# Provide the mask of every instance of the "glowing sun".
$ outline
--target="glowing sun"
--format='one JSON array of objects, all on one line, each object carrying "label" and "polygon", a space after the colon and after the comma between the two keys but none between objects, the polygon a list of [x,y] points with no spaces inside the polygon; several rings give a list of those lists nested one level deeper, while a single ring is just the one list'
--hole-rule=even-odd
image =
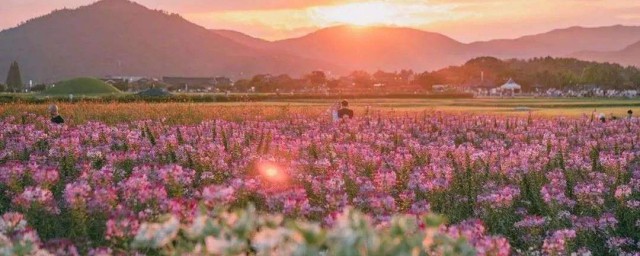
[{"label": "glowing sun", "polygon": [[398,9],[392,4],[385,2],[363,2],[359,3],[351,3],[342,5],[330,6],[312,9],[312,15],[318,23],[331,24],[347,24],[359,26],[382,25],[393,24],[400,13]]}]

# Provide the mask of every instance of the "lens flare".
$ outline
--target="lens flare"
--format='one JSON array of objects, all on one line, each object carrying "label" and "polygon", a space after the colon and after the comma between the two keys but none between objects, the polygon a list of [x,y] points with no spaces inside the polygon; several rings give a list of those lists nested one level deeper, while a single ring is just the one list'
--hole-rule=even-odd
[{"label": "lens flare", "polygon": [[258,168],[260,175],[265,179],[272,182],[281,182],[286,181],[287,177],[287,175],[282,169],[282,168],[274,164],[270,163],[261,163]]},{"label": "lens flare", "polygon": [[275,168],[269,168],[265,170],[264,175],[271,178],[275,178],[275,177],[279,176],[279,173],[277,169]]}]

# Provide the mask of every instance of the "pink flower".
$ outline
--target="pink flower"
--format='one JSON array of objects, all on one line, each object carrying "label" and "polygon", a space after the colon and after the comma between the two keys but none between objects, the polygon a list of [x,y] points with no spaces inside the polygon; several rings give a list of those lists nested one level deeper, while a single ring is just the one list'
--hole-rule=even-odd
[{"label": "pink flower", "polygon": [[52,213],[57,213],[59,210],[56,205],[51,191],[37,187],[27,187],[24,192],[19,195],[13,199],[13,203],[18,206],[24,209],[28,209],[34,206],[38,207],[42,207],[48,211]]},{"label": "pink flower", "polygon": [[558,207],[562,207],[566,206],[571,208],[575,205],[575,201],[568,198],[565,193],[566,189],[566,181],[563,173],[560,169],[546,174],[547,178],[550,182],[542,187],[540,192],[542,196],[544,201],[548,204]]},{"label": "pink flower", "polygon": [[137,219],[132,217],[123,217],[119,218],[113,218],[109,219],[106,223],[107,230],[105,236],[107,240],[118,240],[130,238],[134,237],[138,230],[140,225]]},{"label": "pink flower", "polygon": [[632,192],[632,188],[627,185],[621,185],[620,187],[619,185],[614,194],[616,199],[622,200],[630,196]]},{"label": "pink flower", "polygon": [[89,198],[88,206],[91,211],[96,212],[109,212],[118,202],[118,197],[116,189],[111,187],[105,188],[95,188],[90,199]]},{"label": "pink flower", "polygon": [[54,168],[38,168],[34,173],[33,178],[36,183],[43,187],[48,187],[52,185],[58,181],[59,176],[58,171]]},{"label": "pink flower", "polygon": [[558,230],[553,232],[551,236],[547,237],[544,241],[542,247],[543,251],[550,255],[560,255],[564,254],[566,249],[567,243],[577,236],[575,230],[564,229],[562,230]]},{"label": "pink flower", "polygon": [[522,220],[514,224],[515,227],[520,228],[542,228],[546,223],[546,218],[539,216],[524,216],[526,217]]},{"label": "pink flower", "polygon": [[608,213],[604,213],[600,218],[598,221],[598,224],[599,228],[603,230],[608,229],[615,229],[617,224],[618,224],[618,220],[616,218],[614,214]]},{"label": "pink flower", "polygon": [[592,217],[588,216],[572,216],[572,220],[573,226],[576,230],[577,231],[596,231],[596,230],[598,226],[598,220]]},{"label": "pink flower", "polygon": [[633,239],[624,237],[611,237],[607,240],[606,244],[609,249],[620,252],[622,248],[629,245],[633,245]]},{"label": "pink flower", "polygon": [[574,187],[574,192],[577,198],[577,201],[587,206],[595,208],[599,208],[603,207],[604,203],[604,195],[607,190],[604,183],[599,181],[593,182],[586,182],[580,183]]},{"label": "pink flower", "polygon": [[0,219],[0,233],[6,234],[11,233],[16,231],[20,232],[25,230],[27,223],[22,214],[14,212],[9,212],[4,214],[3,214],[1,218]]},{"label": "pink flower", "polygon": [[511,247],[510,244],[506,238],[498,236],[490,236],[486,234],[486,230],[483,224],[480,220],[468,220],[456,225],[452,225],[448,227],[443,227],[443,233],[455,239],[461,237],[466,238],[471,245],[475,248],[478,255],[510,255],[511,251]]},{"label": "pink flower", "polygon": [[480,195],[477,199],[479,203],[485,204],[490,207],[510,207],[520,194],[519,188],[514,186],[506,186],[501,188],[495,189],[487,193]]},{"label": "pink flower", "polygon": [[67,184],[64,191],[64,198],[68,205],[72,208],[82,208],[86,207],[87,201],[91,192],[91,187],[87,183],[83,181],[79,181],[79,182]]},{"label": "pink flower", "polygon": [[222,186],[212,185],[204,188],[202,192],[202,197],[205,201],[207,203],[212,206],[216,204],[223,204],[231,202],[234,198],[235,191],[233,187],[227,186],[228,187]]}]

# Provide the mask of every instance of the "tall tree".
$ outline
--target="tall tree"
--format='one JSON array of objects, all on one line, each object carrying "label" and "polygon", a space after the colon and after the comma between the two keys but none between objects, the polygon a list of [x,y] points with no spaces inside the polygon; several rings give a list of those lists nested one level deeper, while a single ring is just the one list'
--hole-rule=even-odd
[{"label": "tall tree", "polygon": [[368,87],[373,85],[373,81],[371,76],[368,72],[360,70],[358,71],[353,71],[349,76],[357,86],[364,87]]},{"label": "tall tree", "polygon": [[309,74],[307,74],[305,78],[306,78],[309,83],[314,87],[324,86],[327,82],[327,77],[324,71],[314,71]]},{"label": "tall tree", "polygon": [[23,86],[22,80],[18,64],[15,60],[11,65],[8,73],[6,82],[7,88],[8,91],[17,92],[21,91]]}]

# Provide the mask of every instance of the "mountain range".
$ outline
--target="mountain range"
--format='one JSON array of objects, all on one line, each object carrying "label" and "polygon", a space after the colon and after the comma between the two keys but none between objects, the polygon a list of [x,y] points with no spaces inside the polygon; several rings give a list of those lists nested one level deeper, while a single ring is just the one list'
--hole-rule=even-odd
[{"label": "mountain range", "polygon": [[572,57],[600,62],[609,62],[618,63],[622,65],[631,65],[635,66],[640,67],[640,41],[633,44],[620,50],[614,51],[584,51],[572,54]]},{"label": "mountain range", "polygon": [[146,76],[151,77],[174,76],[228,76],[233,78],[246,77],[261,73],[286,74],[297,76],[316,70],[330,71],[334,74],[344,74],[354,70],[366,71],[412,69],[419,72],[461,64],[474,57],[491,56],[500,58],[567,57],[640,66],[640,26],[615,26],[591,28],[574,27],[513,39],[504,39],[481,42],[462,43],[442,34],[408,28],[392,27],[364,27],[342,26],[325,28],[301,37],[275,41],[268,41],[231,30],[211,30],[192,23],[178,15],[148,8],[127,0],[103,0],[93,4],[75,9],[56,10],[47,15],[29,20],[16,27],[0,32],[0,70],[8,70],[11,61],[19,61],[24,81],[53,82],[77,76]]}]

